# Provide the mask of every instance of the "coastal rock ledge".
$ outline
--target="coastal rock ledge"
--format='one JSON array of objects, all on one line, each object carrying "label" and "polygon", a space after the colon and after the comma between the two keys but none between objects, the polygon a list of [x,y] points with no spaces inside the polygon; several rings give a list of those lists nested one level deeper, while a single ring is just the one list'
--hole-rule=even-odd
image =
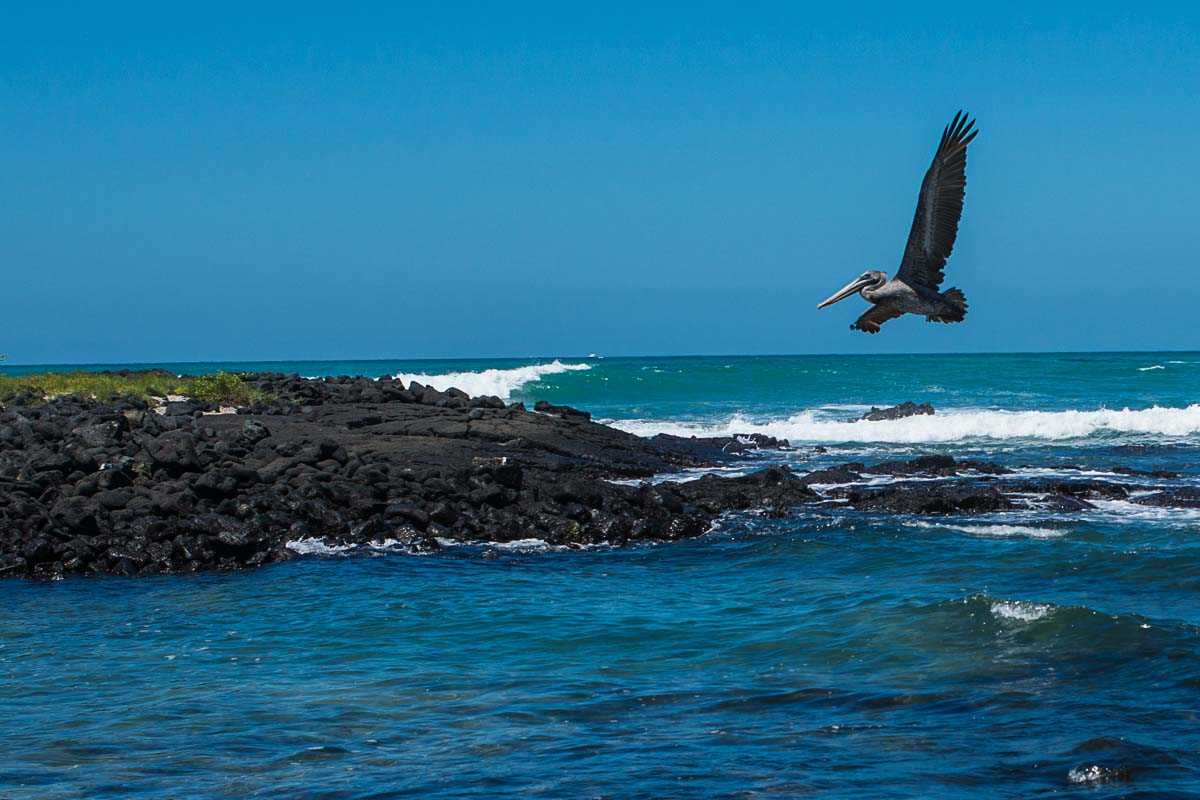
[{"label": "coastal rock ledge", "polygon": [[535,538],[556,546],[676,539],[703,534],[717,515],[729,509],[783,509],[816,497],[789,469],[771,468],[745,477],[637,487],[611,482],[719,463],[754,448],[787,445],[764,438],[649,441],[591,421],[585,412],[540,403],[537,412],[501,400],[384,379],[337,378],[309,380],[275,373],[242,376],[261,399],[232,413],[179,399],[156,408],[138,399],[104,403],[71,397],[16,397],[0,411],[0,577],[54,577],[71,573],[136,575],[252,567],[295,557],[289,542],[319,541],[331,547],[386,543],[419,551],[435,550],[449,541],[507,541]]},{"label": "coastal rock ledge", "polygon": [[1173,484],[1173,473],[1112,469],[1113,479],[1097,479],[1080,467],[1076,478],[1031,477],[994,463],[935,455],[873,464],[843,463],[799,475],[786,466],[771,465],[740,477],[705,476],[686,482],[638,481],[660,474],[737,462],[744,469],[765,452],[789,448],[788,442],[761,435],[702,438],[661,436],[645,439],[592,421],[586,413],[564,406],[515,404],[386,379],[346,378],[313,379],[256,373],[239,377],[254,399],[237,410],[178,398],[156,405],[134,399],[112,402],[17,395],[0,410],[0,577],[52,578],[70,574],[139,575],[248,568],[297,557],[297,552],[377,547],[427,553],[454,543],[539,541],[564,547],[675,540],[704,534],[722,512],[750,509],[779,517],[802,506],[822,515],[973,515],[1026,510],[1058,514],[1088,511],[1100,499],[1168,508],[1195,508],[1200,502],[1194,487]]}]

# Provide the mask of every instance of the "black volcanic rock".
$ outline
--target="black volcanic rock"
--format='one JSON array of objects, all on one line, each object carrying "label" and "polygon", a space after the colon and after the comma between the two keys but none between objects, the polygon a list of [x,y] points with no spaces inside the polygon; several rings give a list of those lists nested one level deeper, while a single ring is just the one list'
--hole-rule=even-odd
[{"label": "black volcanic rock", "polygon": [[555,415],[560,417],[587,420],[591,420],[591,413],[567,406],[555,405],[543,400],[535,403],[534,407],[534,411],[539,413]]},{"label": "black volcanic rock", "polygon": [[591,421],[587,413],[560,406],[540,406],[538,414],[492,397],[467,398],[463,392],[360,378],[307,379],[270,372],[243,378],[264,398],[232,414],[197,415],[202,406],[182,401],[159,414],[135,403],[101,403],[70,398],[16,398],[0,411],[0,576],[53,576],[71,573],[151,574],[251,567],[294,557],[287,543],[315,536],[334,543],[405,542],[423,553],[438,548],[437,540],[492,541],[533,537],[564,545],[675,539],[704,533],[723,510],[757,507],[777,512],[816,497],[793,472],[778,468],[741,478],[634,486],[611,483],[610,478],[636,478],[716,463],[717,458],[775,442],[751,436],[694,447],[668,447]]},{"label": "black volcanic rock", "polygon": [[862,479],[861,471],[866,467],[861,464],[846,464],[810,472],[801,479],[806,486],[819,485],[829,485],[848,484]]},{"label": "black volcanic rock", "polygon": [[859,510],[897,514],[945,514],[986,513],[1015,509],[1016,504],[993,486],[967,485],[952,483],[931,483],[923,485],[913,484],[895,484],[875,489],[850,489],[842,495],[852,507]]},{"label": "black volcanic rock", "polygon": [[[1011,478],[1003,466],[940,455],[869,465],[850,463],[798,476],[786,467],[772,467],[738,478],[707,476],[694,481],[633,484],[613,482],[723,463],[788,444],[763,436],[646,439],[593,422],[584,413],[554,405],[535,413],[492,397],[465,398],[461,392],[361,378],[306,379],[274,372],[244,377],[262,399],[232,414],[161,414],[136,402],[103,403],[73,398],[15,397],[0,409],[0,576],[49,577],[73,573],[136,575],[254,567],[295,557],[289,543],[316,537],[334,544],[400,543],[418,552],[433,552],[445,541],[503,541],[536,538],[558,546],[665,541],[704,534],[717,516],[729,510],[758,509],[778,515],[809,503],[874,512],[912,514],[972,514],[1026,507],[1032,495],[1045,507],[1078,512],[1098,498],[1129,498],[1131,488],[1156,492],[1132,496],[1143,504],[1195,508],[1200,496],[1189,489],[1121,484],[1114,481]],[[884,486],[862,486],[864,474],[896,478]]]},{"label": "black volcanic rock", "polygon": [[934,407],[928,403],[916,404],[912,402],[905,402],[895,406],[883,408],[873,407],[859,418],[860,421],[885,421],[920,415],[933,415],[935,411]]},{"label": "black volcanic rock", "polygon": [[1011,470],[998,464],[974,460],[958,460],[948,455],[927,455],[904,461],[895,461],[883,462],[872,466],[868,471],[873,474],[943,477],[958,475],[968,471],[994,475],[1010,474]]},{"label": "black volcanic rock", "polygon": [[1176,487],[1151,494],[1143,495],[1133,498],[1133,502],[1142,505],[1158,507],[1195,508],[1200,508],[1200,489],[1193,487]]},{"label": "black volcanic rock", "polygon": [[683,437],[667,434],[658,434],[651,438],[650,442],[659,449],[679,456],[720,461],[742,456],[752,452],[763,450],[780,450],[789,448],[789,442],[762,434],[754,433],[722,437]]}]

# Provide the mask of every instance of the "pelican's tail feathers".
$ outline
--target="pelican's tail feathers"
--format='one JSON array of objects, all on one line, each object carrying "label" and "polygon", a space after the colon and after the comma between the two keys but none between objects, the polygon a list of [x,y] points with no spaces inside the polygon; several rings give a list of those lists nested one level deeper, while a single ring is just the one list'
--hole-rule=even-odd
[{"label": "pelican's tail feathers", "polygon": [[950,288],[941,294],[946,308],[940,313],[926,317],[929,322],[954,323],[963,321],[967,312],[968,304],[963,292],[957,288]]}]

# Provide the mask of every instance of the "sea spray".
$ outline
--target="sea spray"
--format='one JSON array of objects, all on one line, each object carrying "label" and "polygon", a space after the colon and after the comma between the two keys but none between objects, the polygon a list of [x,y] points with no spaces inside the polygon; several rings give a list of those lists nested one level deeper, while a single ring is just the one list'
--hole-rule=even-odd
[{"label": "sea spray", "polygon": [[508,369],[487,369],[475,372],[452,372],[440,374],[402,373],[395,375],[395,379],[408,383],[414,381],[443,391],[453,386],[472,396],[493,395],[508,400],[512,394],[526,384],[539,380],[544,376],[574,371],[590,370],[591,365],[584,363],[564,363],[557,359],[549,363],[525,366]]},{"label": "sea spray", "polygon": [[1183,408],[1155,407],[1138,410],[1108,410],[1024,411],[953,409],[930,416],[918,416],[879,422],[828,419],[814,411],[805,411],[782,418],[759,420],[737,413],[722,421],[704,422],[641,419],[611,420],[609,424],[637,435],[652,436],[661,433],[683,436],[726,436],[738,433],[759,433],[798,442],[826,442],[931,443],[978,439],[1004,440],[1009,439],[1054,441],[1086,438],[1109,433],[1155,434],[1165,436],[1186,436],[1200,432],[1200,404],[1193,404]]}]

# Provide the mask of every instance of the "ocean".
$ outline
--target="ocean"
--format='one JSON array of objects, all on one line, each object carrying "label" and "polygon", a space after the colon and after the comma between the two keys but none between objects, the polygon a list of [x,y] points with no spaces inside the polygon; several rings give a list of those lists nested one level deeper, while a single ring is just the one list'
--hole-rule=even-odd
[{"label": "ocean", "polygon": [[[1200,797],[1200,508],[1160,508],[1111,499],[1077,512],[1018,511],[966,517],[910,517],[860,513],[826,503],[780,519],[752,513],[729,514],[700,540],[617,549],[556,550],[536,541],[451,547],[435,554],[325,552],[251,572],[144,578],[74,578],[46,583],[0,580],[0,799],[28,798],[757,797],[879,798]],[[637,435],[763,433],[791,440],[794,451],[763,453],[726,470],[731,474],[781,462],[803,472],[847,461],[871,462],[935,452],[994,461],[1031,476],[1118,481],[1142,487],[1200,485],[1200,353],[708,357],[166,364],[172,371],[277,370],[308,375],[390,375],[517,400],[572,404]],[[937,414],[884,422],[855,421],[866,409],[904,401],[933,403]],[[1175,477],[1131,477],[1128,470],[1174,473]]]}]

